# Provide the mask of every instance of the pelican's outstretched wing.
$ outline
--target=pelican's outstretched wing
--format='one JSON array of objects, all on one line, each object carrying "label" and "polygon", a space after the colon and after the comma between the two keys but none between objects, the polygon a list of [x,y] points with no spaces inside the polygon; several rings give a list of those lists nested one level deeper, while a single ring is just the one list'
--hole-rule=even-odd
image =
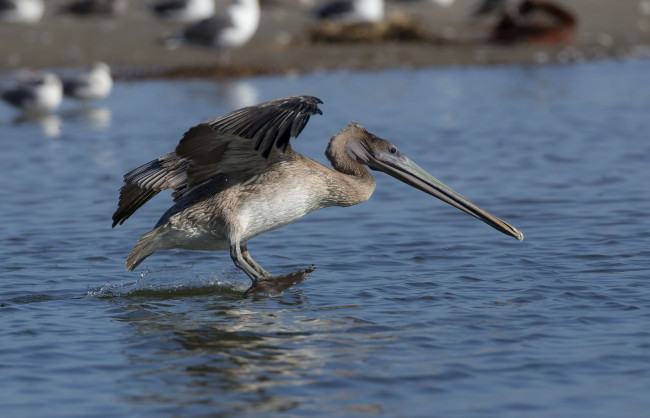
[{"label": "pelican's outstretched wing", "polygon": [[177,192],[183,190],[187,184],[187,177],[186,172],[189,166],[189,162],[180,158],[173,152],[147,163],[135,169],[124,175],[124,185],[120,190],[120,195],[117,209],[112,218],[113,222],[112,227],[121,224],[143,205],[161,191],[171,189]]},{"label": "pelican's outstretched wing", "polygon": [[176,155],[191,162],[187,172],[189,185],[193,187],[220,173],[227,173],[232,176],[243,178],[265,171],[265,165],[272,163],[267,159],[275,147],[282,153],[287,149],[290,139],[297,137],[313,114],[323,114],[318,107],[321,100],[311,96],[293,96],[266,102],[253,106],[243,108],[207,121],[192,128],[186,132],[176,149]]},{"label": "pelican's outstretched wing", "polygon": [[[117,210],[113,216],[113,226],[122,223],[146,202],[162,190],[171,189],[175,191],[174,196],[175,202],[188,191],[217,175],[226,173],[234,177],[243,178],[265,171],[266,167],[285,152],[291,138],[297,137],[305,126],[311,115],[322,114],[317,105],[323,102],[314,96],[294,96],[274,100],[243,108],[204,122],[188,130],[184,135],[175,151],[139,167],[125,175]],[[278,153],[271,153],[275,147]]]}]

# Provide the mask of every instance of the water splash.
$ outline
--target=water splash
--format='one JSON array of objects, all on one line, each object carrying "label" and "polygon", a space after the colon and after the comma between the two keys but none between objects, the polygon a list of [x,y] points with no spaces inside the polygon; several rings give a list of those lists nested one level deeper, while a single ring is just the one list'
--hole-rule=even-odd
[{"label": "water splash", "polygon": [[135,282],[129,283],[123,280],[117,283],[109,282],[97,289],[92,289],[87,292],[87,297],[107,298],[126,297],[139,297],[172,298],[218,293],[235,293],[240,294],[248,288],[248,281],[239,279],[231,268],[224,268],[217,272],[213,272],[206,276],[194,271],[192,267],[164,267],[157,269],[143,271]]}]

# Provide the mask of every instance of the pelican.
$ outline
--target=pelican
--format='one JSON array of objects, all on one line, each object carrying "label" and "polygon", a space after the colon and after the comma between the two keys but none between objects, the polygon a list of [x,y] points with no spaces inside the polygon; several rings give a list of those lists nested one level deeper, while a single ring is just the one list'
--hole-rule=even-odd
[{"label": "pelican", "polygon": [[154,228],[142,236],[126,259],[126,270],[131,271],[150,255],[159,250],[180,248],[194,250],[228,250],[235,265],[250,277],[253,287],[264,281],[272,281],[275,277],[253,260],[247,248],[247,242],[256,236],[287,225],[318,209],[333,206],[345,207],[368,201],[375,188],[373,177],[365,167],[386,173],[411,186],[421,190],[485,222],[494,228],[521,241],[524,235],[512,226],[477,206],[429,174],[409,159],[393,144],[372,134],[354,121],[331,138],[325,153],[333,169],[293,151],[289,140],[298,136],[312,115],[323,114],[318,106],[322,101],[315,97],[305,95],[282,98],[243,108],[206,121],[189,129],[180,141],[175,151],[149,162],[125,174],[117,209],[112,218],[114,227],[121,224],[150,199],[162,190],[171,189],[175,204],[164,213]]}]

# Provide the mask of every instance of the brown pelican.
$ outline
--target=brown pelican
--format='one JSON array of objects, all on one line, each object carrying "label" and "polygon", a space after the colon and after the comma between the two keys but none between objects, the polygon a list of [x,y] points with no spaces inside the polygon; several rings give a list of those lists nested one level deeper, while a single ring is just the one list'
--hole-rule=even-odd
[{"label": "brown pelican", "polygon": [[322,113],[317,105],[322,101],[313,96],[294,96],[274,100],[237,110],[204,122],[188,130],[174,151],[139,167],[125,175],[117,210],[113,216],[113,227],[124,222],[140,207],[162,190],[172,189],[175,204],[163,214],[153,230],[144,234],[127,257],[126,268],[130,272],[147,257],[158,250],[179,248],[195,250],[229,250],[233,263],[250,277],[255,288],[260,282],[276,280],[273,276],[252,259],[247,248],[247,241],[258,235],[284,226],[315,210],[331,206],[349,206],[366,201],[374,191],[375,183],[370,173],[364,166],[384,172],[449,204],[485,222],[501,232],[522,240],[524,235],[514,227],[475,205],[426,172],[401,153],[395,145],[370,133],[354,121],[330,139],[326,154],[334,169],[327,167],[292,150],[289,140],[298,136],[312,115]]}]

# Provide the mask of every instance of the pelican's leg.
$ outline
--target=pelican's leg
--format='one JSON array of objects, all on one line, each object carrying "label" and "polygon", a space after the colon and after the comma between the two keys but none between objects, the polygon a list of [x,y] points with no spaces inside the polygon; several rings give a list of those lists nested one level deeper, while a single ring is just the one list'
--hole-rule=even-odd
[{"label": "pelican's leg", "polygon": [[262,267],[256,262],[253,260],[248,251],[246,244],[244,244],[240,246],[241,252],[244,259],[254,270],[258,272],[261,276],[268,277],[272,276],[271,274]]},{"label": "pelican's leg", "polygon": [[230,246],[230,255],[235,265],[243,271],[250,277],[254,285],[260,279],[264,276],[248,263],[244,257],[242,253],[242,247],[238,244],[234,244]]}]

